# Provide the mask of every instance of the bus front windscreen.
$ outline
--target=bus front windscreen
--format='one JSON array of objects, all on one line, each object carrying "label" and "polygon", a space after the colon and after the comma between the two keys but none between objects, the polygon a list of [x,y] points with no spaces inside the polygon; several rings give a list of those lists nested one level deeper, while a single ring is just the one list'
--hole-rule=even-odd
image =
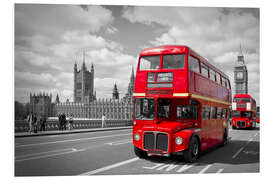
[{"label": "bus front windscreen", "polygon": [[135,118],[138,120],[154,120],[155,118],[155,100],[152,98],[137,98],[135,101]]},{"label": "bus front windscreen", "polygon": [[249,118],[251,117],[251,112],[247,111],[249,112],[243,111],[242,113],[242,117]]},{"label": "bus front windscreen", "polygon": [[241,112],[239,111],[232,111],[232,117],[241,117]]},{"label": "bus front windscreen", "polygon": [[141,57],[140,62],[140,70],[155,70],[160,68],[160,56],[158,55],[154,55],[156,56],[145,56]]}]

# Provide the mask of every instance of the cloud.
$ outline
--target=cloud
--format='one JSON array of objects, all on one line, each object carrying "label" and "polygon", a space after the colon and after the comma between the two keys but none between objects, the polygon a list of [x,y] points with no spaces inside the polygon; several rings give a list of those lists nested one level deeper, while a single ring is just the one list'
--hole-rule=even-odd
[{"label": "cloud", "polygon": [[[241,43],[249,73],[249,86],[253,86],[253,83],[258,83],[255,79],[259,79],[259,9],[243,8],[219,8],[173,7],[125,7],[122,17],[133,23],[141,23],[150,26],[156,23],[169,28],[155,39],[148,42],[148,47],[169,44],[176,44],[187,45],[209,60],[230,76],[232,87],[234,90],[234,84],[233,69],[239,53],[239,46]],[[253,95],[258,97],[259,90],[259,86],[258,85],[251,87],[249,92]]]},{"label": "cloud", "polygon": [[15,4],[15,35],[24,35],[30,36],[38,34],[45,34],[51,36],[56,35],[64,31],[85,30],[92,32],[96,32],[102,27],[112,23],[113,19],[111,11],[104,8],[100,6],[89,6],[87,10],[86,10],[79,6],[73,5],[46,5],[24,4]]}]

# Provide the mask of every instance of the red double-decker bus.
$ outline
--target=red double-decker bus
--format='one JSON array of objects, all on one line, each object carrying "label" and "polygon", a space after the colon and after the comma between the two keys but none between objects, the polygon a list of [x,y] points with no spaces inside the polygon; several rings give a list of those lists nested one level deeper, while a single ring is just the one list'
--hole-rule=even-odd
[{"label": "red double-decker bus", "polygon": [[252,129],[256,127],[256,116],[257,112],[256,105],[256,101],[248,94],[237,94],[233,96],[232,111],[232,127],[233,129],[240,128],[247,128]]},{"label": "red double-decker bus", "polygon": [[150,155],[168,156],[172,154],[183,155],[186,162],[194,162],[199,157],[199,153],[217,145],[226,143],[228,135],[229,106],[231,105],[231,86],[228,76],[221,71],[204,58],[187,46],[175,45],[163,46],[146,49],[140,53],[135,82],[134,95],[133,140],[135,154],[140,158],[144,158]]}]

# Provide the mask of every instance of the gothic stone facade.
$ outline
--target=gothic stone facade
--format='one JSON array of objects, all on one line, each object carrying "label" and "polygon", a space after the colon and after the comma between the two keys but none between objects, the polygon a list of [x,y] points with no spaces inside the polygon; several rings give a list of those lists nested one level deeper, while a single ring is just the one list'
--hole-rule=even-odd
[{"label": "gothic stone facade", "polygon": [[44,93],[40,93],[36,95],[30,93],[30,109],[29,107],[30,112],[36,113],[38,116],[42,116],[49,117],[54,115],[55,114],[54,109],[54,103],[52,103],[52,97],[51,93],[50,95]]},{"label": "gothic stone facade", "polygon": [[91,67],[91,71],[88,71],[86,66],[85,63],[85,54],[84,52],[83,58],[83,62],[82,66],[80,70],[77,69],[77,65],[75,62],[74,67],[74,93],[73,91],[74,97],[74,102],[79,103],[88,103],[93,101],[94,99],[95,101],[94,88],[94,68],[92,63]]},{"label": "gothic stone facade", "polygon": [[[111,99],[100,99],[96,100],[96,98],[94,94],[94,99],[91,101],[79,101],[79,99],[75,100],[75,102],[67,102],[63,103],[57,102],[55,106],[56,112],[57,112],[56,116],[59,114],[63,113],[67,115],[68,116],[72,114],[76,118],[99,119],[101,118],[103,113],[105,113],[107,119],[116,120],[130,120],[132,119],[133,109],[133,96],[134,84],[135,80],[133,68],[132,67],[132,71],[129,84],[127,92],[124,97],[120,100],[119,98],[119,94],[116,85],[116,83],[113,90],[113,98]],[[74,90],[74,97],[79,97],[80,95],[79,90],[76,95]],[[92,72],[94,72],[93,67],[91,71]],[[84,64],[82,68],[83,70],[84,66]],[[74,81],[74,83],[78,83],[76,82]]]},{"label": "gothic stone facade", "polygon": [[132,118],[133,107],[132,100],[128,101],[121,99],[123,100],[105,99],[99,99],[89,103],[77,103],[73,102],[65,103],[60,103],[56,104],[56,110],[59,114],[62,113],[67,114],[65,115],[70,116],[72,113],[75,118],[100,119],[101,119],[103,113],[105,113],[106,117],[106,119],[115,120],[131,120]]}]

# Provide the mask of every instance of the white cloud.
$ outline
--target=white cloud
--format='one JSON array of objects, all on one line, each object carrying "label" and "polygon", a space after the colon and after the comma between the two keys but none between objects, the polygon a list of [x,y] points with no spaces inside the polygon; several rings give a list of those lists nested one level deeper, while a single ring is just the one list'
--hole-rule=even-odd
[{"label": "white cloud", "polygon": [[[258,81],[252,81],[259,78],[259,19],[252,13],[250,9],[228,8],[199,8],[193,7],[189,8],[171,7],[126,7],[122,16],[133,23],[137,22],[149,25],[154,25],[154,23],[169,27],[167,31],[149,42],[150,46],[154,46],[170,44],[176,44],[187,45],[191,47],[200,54],[208,59],[231,77],[231,83],[234,84],[233,72],[233,68],[237,58],[240,43],[241,43],[246,62],[249,72],[249,86],[254,85],[251,83],[258,83]],[[250,89],[250,93],[258,97],[259,90],[257,85]]]}]

